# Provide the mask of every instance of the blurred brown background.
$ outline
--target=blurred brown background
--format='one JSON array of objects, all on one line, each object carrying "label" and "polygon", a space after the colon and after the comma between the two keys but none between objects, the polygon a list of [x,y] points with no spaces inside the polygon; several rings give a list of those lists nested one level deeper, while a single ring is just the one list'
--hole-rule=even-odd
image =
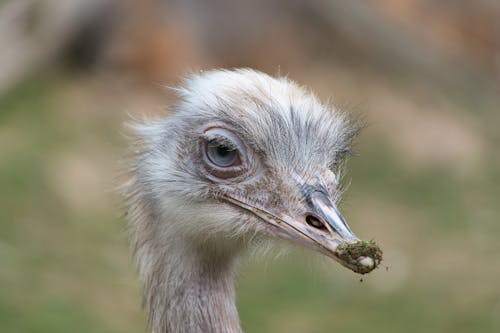
[{"label": "blurred brown background", "polygon": [[114,192],[121,159],[126,150],[126,139],[120,134],[123,122],[133,117],[162,115],[174,96],[163,87],[175,85],[187,72],[218,67],[252,67],[268,73],[286,75],[355,114],[363,114],[369,124],[358,141],[358,156],[349,163],[351,185],[343,206],[344,213],[361,238],[374,237],[385,251],[385,266],[359,282],[359,277],[332,262],[299,250],[273,262],[256,260],[246,265],[238,281],[238,302],[244,328],[249,332],[485,332],[500,332],[500,70],[500,1],[377,0],[367,1],[337,0],[255,0],[120,1],[116,0],[5,0],[0,3],[0,322],[1,332],[147,332],[146,322],[140,306],[140,290],[129,248],[118,196]]}]

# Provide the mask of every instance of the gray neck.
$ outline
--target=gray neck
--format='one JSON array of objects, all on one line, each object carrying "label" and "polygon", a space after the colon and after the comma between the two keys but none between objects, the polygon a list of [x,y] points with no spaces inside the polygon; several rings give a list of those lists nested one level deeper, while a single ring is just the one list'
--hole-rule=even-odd
[{"label": "gray neck", "polygon": [[242,333],[235,303],[234,276],[235,256],[228,251],[222,252],[205,242],[203,247],[193,247],[197,242],[182,241],[177,240],[176,244],[171,244],[161,253],[151,253],[153,262],[149,268],[145,267],[143,278],[146,292],[145,299],[149,314],[153,333]]}]

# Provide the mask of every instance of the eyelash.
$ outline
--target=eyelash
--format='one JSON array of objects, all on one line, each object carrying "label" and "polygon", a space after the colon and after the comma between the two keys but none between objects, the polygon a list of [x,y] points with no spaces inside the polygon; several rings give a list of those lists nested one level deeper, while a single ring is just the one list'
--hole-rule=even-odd
[{"label": "eyelash", "polygon": [[225,148],[231,151],[234,151],[239,149],[230,141],[224,137],[217,137],[209,140],[208,141],[208,145],[212,146],[221,147]]}]

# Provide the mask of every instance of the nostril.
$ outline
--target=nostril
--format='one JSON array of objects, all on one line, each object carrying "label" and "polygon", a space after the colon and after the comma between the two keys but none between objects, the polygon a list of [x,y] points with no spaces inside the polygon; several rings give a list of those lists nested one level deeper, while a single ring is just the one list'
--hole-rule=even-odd
[{"label": "nostril", "polygon": [[307,215],[306,218],[306,223],[311,226],[315,228],[323,231],[327,231],[328,230],[325,225],[321,220],[316,217],[312,215]]}]

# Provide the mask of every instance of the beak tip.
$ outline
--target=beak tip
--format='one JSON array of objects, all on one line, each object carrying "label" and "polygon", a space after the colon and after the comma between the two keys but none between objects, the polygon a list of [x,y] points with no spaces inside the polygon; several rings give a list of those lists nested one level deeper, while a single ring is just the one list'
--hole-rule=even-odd
[{"label": "beak tip", "polygon": [[342,264],[357,273],[366,274],[378,267],[382,260],[382,250],[372,241],[368,242],[364,241],[359,241],[354,243],[344,243],[337,246],[336,255]]}]

